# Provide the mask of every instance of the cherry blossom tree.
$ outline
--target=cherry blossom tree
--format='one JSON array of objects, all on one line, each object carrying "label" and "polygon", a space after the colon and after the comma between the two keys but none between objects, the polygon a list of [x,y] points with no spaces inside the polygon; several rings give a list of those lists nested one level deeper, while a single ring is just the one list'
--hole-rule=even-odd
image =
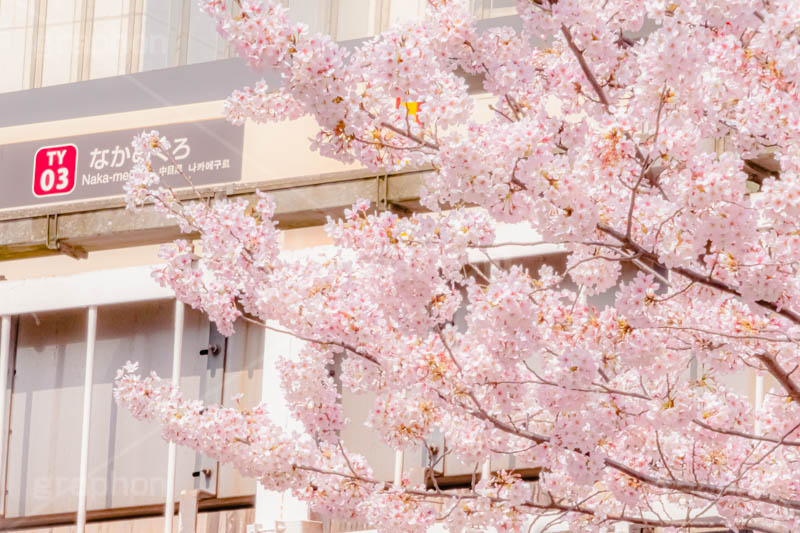
[{"label": "cherry blossom tree", "polygon": [[[140,377],[134,363],[119,372],[115,397],[136,416],[161,424],[166,438],[233,465],[271,490],[289,490],[327,516],[366,520],[383,532],[421,532],[437,522],[452,533],[492,527],[499,531],[526,531],[566,524],[570,531],[605,531],[620,521],[678,532],[705,526],[779,533],[800,530],[800,214],[800,11],[797,0],[517,0],[522,27],[480,30],[464,1],[430,0],[425,20],[401,24],[351,50],[290,21],[285,7],[242,0],[233,14],[221,0],[205,0],[201,5],[252,68],[279,72],[281,86],[258,85],[235,92],[227,102],[228,115],[235,123],[280,121],[310,115],[320,124],[312,148],[326,156],[386,173],[430,167],[420,198],[427,212],[401,216],[360,202],[324,227],[335,245],[313,258],[282,256],[271,197],[260,193],[257,206],[243,200],[179,201],[150,166],[151,157],[169,147],[156,131],[135,140],[136,164],[126,188],[132,208],[152,202],[200,241],[181,240],[162,249],[166,264],[154,274],[184,302],[207,313],[226,334],[241,320],[291,334],[305,342],[301,355],[285,357],[278,365],[290,410],[303,429],[288,430],[271,421],[268,405],[238,408],[201,405],[156,376]],[[378,437],[397,450],[428,446],[435,430],[447,436],[446,454],[470,464],[505,455],[542,468],[536,486],[508,470],[475,477],[469,488],[452,492],[410,477],[396,484],[375,478],[371,465],[339,441],[345,421],[338,386],[375,396],[368,423]],[[540,246],[556,246],[568,257],[562,270],[547,265],[535,271],[491,259],[508,244],[495,236],[499,223],[515,223],[538,238],[512,244],[536,254]],[[725,385],[742,372],[763,376],[767,390],[763,402],[753,402],[751,391]],[[491,118],[479,113],[464,74],[477,76],[491,99]],[[745,163],[768,153],[781,171],[749,177]],[[328,373],[335,356],[341,359],[339,376]]]}]

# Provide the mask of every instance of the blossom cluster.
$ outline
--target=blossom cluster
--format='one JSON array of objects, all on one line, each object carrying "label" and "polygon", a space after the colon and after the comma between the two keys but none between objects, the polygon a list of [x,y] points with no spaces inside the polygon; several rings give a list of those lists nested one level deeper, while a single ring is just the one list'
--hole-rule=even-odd
[{"label": "blossom cluster", "polygon": [[[278,326],[306,344],[277,365],[288,407],[303,429],[291,434],[270,419],[263,404],[248,410],[199,405],[155,377],[140,378],[132,366],[118,376],[116,398],[136,416],[162,424],[165,437],[231,463],[272,489],[290,490],[325,514],[368,521],[381,531],[424,531],[437,522],[453,533],[489,528],[519,532],[560,522],[572,531],[602,532],[623,521],[673,532],[702,527],[788,532],[800,530],[800,225],[800,12],[794,0],[517,0],[521,26],[480,29],[465,0],[430,0],[425,20],[403,23],[349,50],[289,19],[281,5],[242,0],[233,14],[221,0],[204,0],[203,6],[250,65],[280,74],[279,88],[261,83],[233,94],[226,106],[231,121],[281,122],[308,115],[320,125],[311,147],[328,157],[383,172],[428,169],[420,195],[421,213],[399,215],[361,200],[324,227],[334,245],[303,257],[281,254],[273,200],[260,193],[256,206],[239,199],[185,201],[161,184],[149,161],[168,145],[153,131],[135,138],[135,167],[126,188],[131,207],[149,203],[200,239],[167,245],[156,277],[182,300],[205,311],[228,334],[241,319]],[[431,438],[444,436],[446,460],[475,466],[475,480],[462,492],[449,492],[405,479],[397,486],[375,478],[366,459],[348,451],[339,438],[348,423],[341,404],[340,388],[371,400],[367,424],[384,443],[396,449],[429,449]],[[535,487],[512,468],[492,467],[491,476],[477,476],[481,464],[509,459],[520,468],[540,468]],[[537,236],[529,242],[502,242],[497,227],[510,222]],[[424,103],[416,121],[398,101]],[[758,399],[749,384],[763,378],[768,394]],[[526,249],[523,259],[500,255],[509,247]],[[540,245],[558,252],[543,258]]]}]

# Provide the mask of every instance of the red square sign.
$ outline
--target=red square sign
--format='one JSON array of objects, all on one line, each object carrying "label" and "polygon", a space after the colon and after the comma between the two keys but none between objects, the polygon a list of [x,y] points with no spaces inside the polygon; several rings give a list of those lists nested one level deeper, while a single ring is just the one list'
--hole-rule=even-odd
[{"label": "red square sign", "polygon": [[63,195],[71,193],[75,189],[76,183],[78,148],[72,144],[67,145],[49,146],[38,149],[34,157],[33,183],[32,185],[33,193],[36,197]]}]

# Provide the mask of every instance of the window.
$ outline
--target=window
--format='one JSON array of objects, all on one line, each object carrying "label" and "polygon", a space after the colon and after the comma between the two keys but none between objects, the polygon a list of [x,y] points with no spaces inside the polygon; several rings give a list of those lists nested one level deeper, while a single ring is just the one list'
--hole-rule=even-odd
[{"label": "window", "polygon": [[293,21],[302,22],[308,25],[311,32],[328,33],[332,33],[330,21],[331,13],[331,1],[322,2],[318,0],[283,0],[282,3],[288,7],[290,11],[290,16]]},{"label": "window", "polygon": [[383,4],[380,0],[339,0],[335,2],[333,16],[335,21],[334,32],[335,39],[342,41],[373,36],[380,32],[382,26]]},{"label": "window", "polygon": [[[161,0],[145,0],[142,21],[139,70],[143,71],[228,58],[231,54],[232,47],[217,34],[215,21],[200,10],[198,3],[192,0],[179,0],[168,2]],[[234,0],[227,0],[228,8],[234,9]]]},{"label": "window", "polygon": [[401,1],[395,0],[391,2],[389,16],[389,23],[394,24],[401,21],[414,20],[421,18],[425,14],[426,0],[403,0]]},{"label": "window", "polygon": [[[60,84],[225,58],[232,56],[232,47],[218,35],[214,21],[202,12],[196,0],[3,0],[0,4],[0,49],[6,51],[3,73],[0,77],[0,92]],[[233,10],[235,1],[227,0]]]},{"label": "window", "polygon": [[[330,34],[334,39],[341,41],[370,37],[375,35],[388,26],[388,17],[391,6],[403,4],[408,0],[402,2],[387,0],[329,0],[322,2],[318,0],[282,0],[283,4],[289,7],[291,19],[308,24],[311,31]],[[414,13],[405,18],[415,18],[418,14]],[[416,4],[416,1],[408,1],[408,4]]]},{"label": "window", "polygon": [[[0,81],[0,92],[39,87],[228,58],[233,56],[233,47],[217,34],[214,21],[202,12],[195,0],[4,0],[0,4],[0,49],[8,51]],[[398,21],[418,19],[424,14],[426,0],[281,0],[290,10],[292,19],[307,23],[312,31],[326,33],[341,41],[371,37]],[[473,11],[481,19],[515,14],[515,0],[470,0]],[[235,0],[226,0],[230,9],[237,10]]]},{"label": "window", "polygon": [[[8,449],[7,518],[76,512],[79,479],[87,321],[86,309],[20,315],[16,345],[12,355],[15,371],[11,388],[9,423],[11,431]],[[101,306],[98,310],[96,351],[94,360],[89,448],[87,507],[90,511],[163,504],[166,493],[168,447],[157,424],[135,420],[127,411],[118,409],[113,399],[113,383],[117,370],[129,360],[140,361],[143,374],[154,371],[168,380],[172,371],[174,300],[151,301]],[[243,393],[242,403],[249,407],[260,402],[263,329],[244,323],[238,324],[236,335],[217,341],[225,345],[218,355],[201,354],[216,333],[202,313],[185,308],[180,388],[185,396],[213,403],[231,405],[236,394]],[[199,488],[222,498],[254,495],[256,482],[187,448],[178,447],[176,465],[176,496],[183,489]]]},{"label": "window", "polygon": [[517,14],[516,7],[516,0],[471,0],[471,3],[473,11],[479,18],[489,18],[513,15]]},{"label": "window", "polygon": [[82,3],[77,0],[62,0],[57,2],[47,2],[46,9],[44,31],[44,44],[41,68],[41,86],[46,86],[71,82],[79,80],[79,70],[81,58],[80,44],[81,40],[81,11]]},{"label": "window", "polygon": [[189,64],[223,59],[229,56],[229,44],[217,33],[215,21],[210,17],[201,11],[197,2],[192,2],[189,17],[189,29],[187,37],[187,56],[184,62]]},{"label": "window", "polygon": [[170,57],[176,57],[176,43],[178,39],[180,11],[176,8],[181,4],[177,2],[165,2],[161,0],[146,0],[142,23],[142,32],[139,69],[143,71],[174,66],[170,61]]},{"label": "window", "polygon": [[89,64],[89,78],[93,79],[124,74],[128,67],[127,57],[130,51],[130,44],[133,18],[132,9],[133,0],[104,0],[95,2],[91,36],[91,52]]},{"label": "window", "polygon": [[30,82],[30,70],[29,66],[31,62],[35,13],[34,4],[28,0],[12,0],[0,2],[0,50],[4,50],[4,63],[3,74],[0,78],[0,92],[21,90],[28,87]]}]

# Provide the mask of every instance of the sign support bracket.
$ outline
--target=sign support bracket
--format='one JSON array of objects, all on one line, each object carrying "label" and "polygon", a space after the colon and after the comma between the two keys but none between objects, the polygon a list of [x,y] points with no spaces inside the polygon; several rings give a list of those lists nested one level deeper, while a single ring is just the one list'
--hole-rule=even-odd
[{"label": "sign support bracket", "polygon": [[47,225],[46,248],[53,250],[58,250],[58,213],[54,214],[47,214]]},{"label": "sign support bracket", "polygon": [[82,247],[70,245],[59,241],[58,236],[58,214],[47,214],[47,223],[46,248],[57,251],[74,259],[88,259],[88,253]]},{"label": "sign support bracket", "polygon": [[408,216],[412,213],[410,210],[400,205],[391,202],[389,198],[389,174],[386,173],[381,175],[376,176],[377,191],[376,198],[377,209],[380,211],[391,211],[401,216]]}]

